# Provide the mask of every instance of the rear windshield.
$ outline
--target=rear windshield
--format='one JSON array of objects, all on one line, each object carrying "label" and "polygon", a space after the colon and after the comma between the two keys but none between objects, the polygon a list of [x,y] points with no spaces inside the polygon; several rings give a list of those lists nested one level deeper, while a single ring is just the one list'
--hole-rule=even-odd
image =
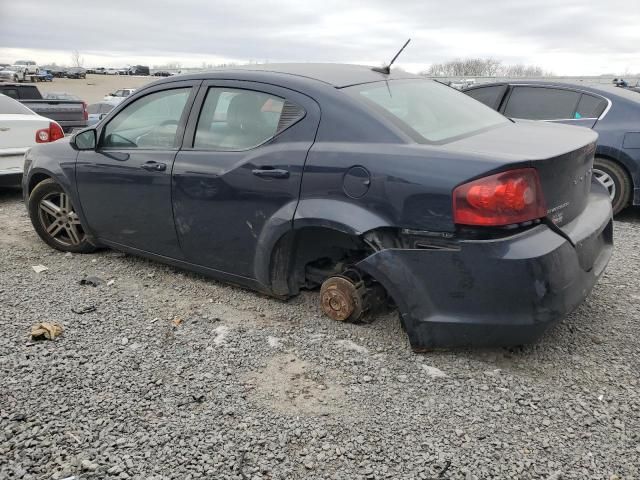
[{"label": "rear windshield", "polygon": [[0,94],[0,114],[16,114],[31,115],[35,115],[35,113],[17,101],[2,94]]},{"label": "rear windshield", "polygon": [[456,90],[431,80],[397,80],[352,86],[344,89],[349,94],[363,100],[370,106],[391,120],[418,142],[440,143],[481,130],[510,122],[505,117],[479,102]]}]

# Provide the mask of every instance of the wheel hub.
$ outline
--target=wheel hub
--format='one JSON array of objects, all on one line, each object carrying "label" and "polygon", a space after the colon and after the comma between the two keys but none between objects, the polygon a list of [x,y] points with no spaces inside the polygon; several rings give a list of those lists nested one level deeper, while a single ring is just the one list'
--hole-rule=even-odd
[{"label": "wheel hub", "polygon": [[340,277],[331,277],[322,284],[320,293],[321,307],[324,313],[331,318],[338,321],[344,321],[350,319],[356,319],[362,314],[362,298],[356,285],[346,278]]}]

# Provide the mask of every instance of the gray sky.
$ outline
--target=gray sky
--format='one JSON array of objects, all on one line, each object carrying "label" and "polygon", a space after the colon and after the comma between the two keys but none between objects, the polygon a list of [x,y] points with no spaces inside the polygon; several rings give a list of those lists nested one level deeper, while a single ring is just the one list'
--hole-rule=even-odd
[{"label": "gray sky", "polygon": [[354,0],[347,2],[332,0],[185,0],[166,2],[159,0],[0,0],[0,62],[11,62],[20,59],[33,59],[41,63],[70,63],[72,49],[78,49],[85,60],[85,66],[120,66],[139,63],[153,65],[178,61],[184,66],[233,62],[346,62],[378,65],[389,59],[408,37],[413,41],[397,62],[410,71],[420,71],[432,64],[458,57],[493,57],[508,63],[534,64],[562,75],[619,74],[640,73],[640,0],[535,0]]}]

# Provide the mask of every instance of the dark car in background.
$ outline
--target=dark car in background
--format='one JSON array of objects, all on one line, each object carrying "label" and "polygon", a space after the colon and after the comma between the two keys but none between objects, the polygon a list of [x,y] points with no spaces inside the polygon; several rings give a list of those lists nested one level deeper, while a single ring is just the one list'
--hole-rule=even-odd
[{"label": "dark car in background", "polygon": [[51,74],[54,78],[64,78],[66,75],[67,69],[62,67],[57,67],[53,66],[51,67],[47,67],[47,69]]},{"label": "dark car in background", "polygon": [[56,121],[63,129],[65,133],[69,133],[75,129],[86,127],[88,118],[87,105],[85,102],[79,99],[59,98],[44,98],[36,85],[23,84],[19,83],[0,83],[0,93],[15,99],[36,113],[42,116]]},{"label": "dark car in background", "polygon": [[625,88],[601,84],[588,85],[541,81],[514,81],[478,85],[464,90],[466,94],[510,118],[536,120],[582,126],[593,129],[599,134],[593,173],[608,189],[615,214],[629,205],[640,205],[640,95]]},{"label": "dark car in background", "polygon": [[87,74],[85,69],[80,67],[74,67],[72,68],[68,68],[65,73],[65,77],[72,79],[85,79]]},{"label": "dark car in background", "polygon": [[33,147],[26,156],[23,191],[34,228],[46,244],[63,251],[83,253],[104,245],[248,287],[282,299],[296,295],[302,289],[320,289],[320,310],[337,321],[355,321],[375,309],[387,295],[392,298],[414,349],[460,345],[515,345],[535,341],[547,327],[580,305],[605,269],[612,251],[612,215],[608,192],[591,175],[597,135],[588,129],[534,122],[515,123],[461,93],[436,82],[402,72],[383,73],[363,66],[320,64],[292,64],[242,68],[168,78],[144,86],[117,106],[96,126],[49,145]]},{"label": "dark car in background", "polygon": [[37,81],[49,82],[53,81],[54,76],[53,75],[50,71],[41,68],[36,78]]},{"label": "dark car in background", "polygon": [[131,75],[146,76],[150,75],[150,70],[148,66],[138,65],[133,66],[129,67],[128,74]]}]

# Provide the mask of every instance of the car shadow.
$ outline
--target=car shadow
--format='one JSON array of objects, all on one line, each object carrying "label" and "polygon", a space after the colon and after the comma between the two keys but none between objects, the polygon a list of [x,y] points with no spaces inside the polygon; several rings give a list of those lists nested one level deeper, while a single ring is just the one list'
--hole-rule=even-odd
[{"label": "car shadow", "polygon": [[22,191],[21,187],[17,186],[15,187],[0,187],[0,202],[5,201],[15,200],[19,200],[22,195]]},{"label": "car shadow", "polygon": [[623,222],[628,223],[635,223],[640,224],[640,206],[633,206],[627,208],[621,212],[615,217],[615,221]]}]

